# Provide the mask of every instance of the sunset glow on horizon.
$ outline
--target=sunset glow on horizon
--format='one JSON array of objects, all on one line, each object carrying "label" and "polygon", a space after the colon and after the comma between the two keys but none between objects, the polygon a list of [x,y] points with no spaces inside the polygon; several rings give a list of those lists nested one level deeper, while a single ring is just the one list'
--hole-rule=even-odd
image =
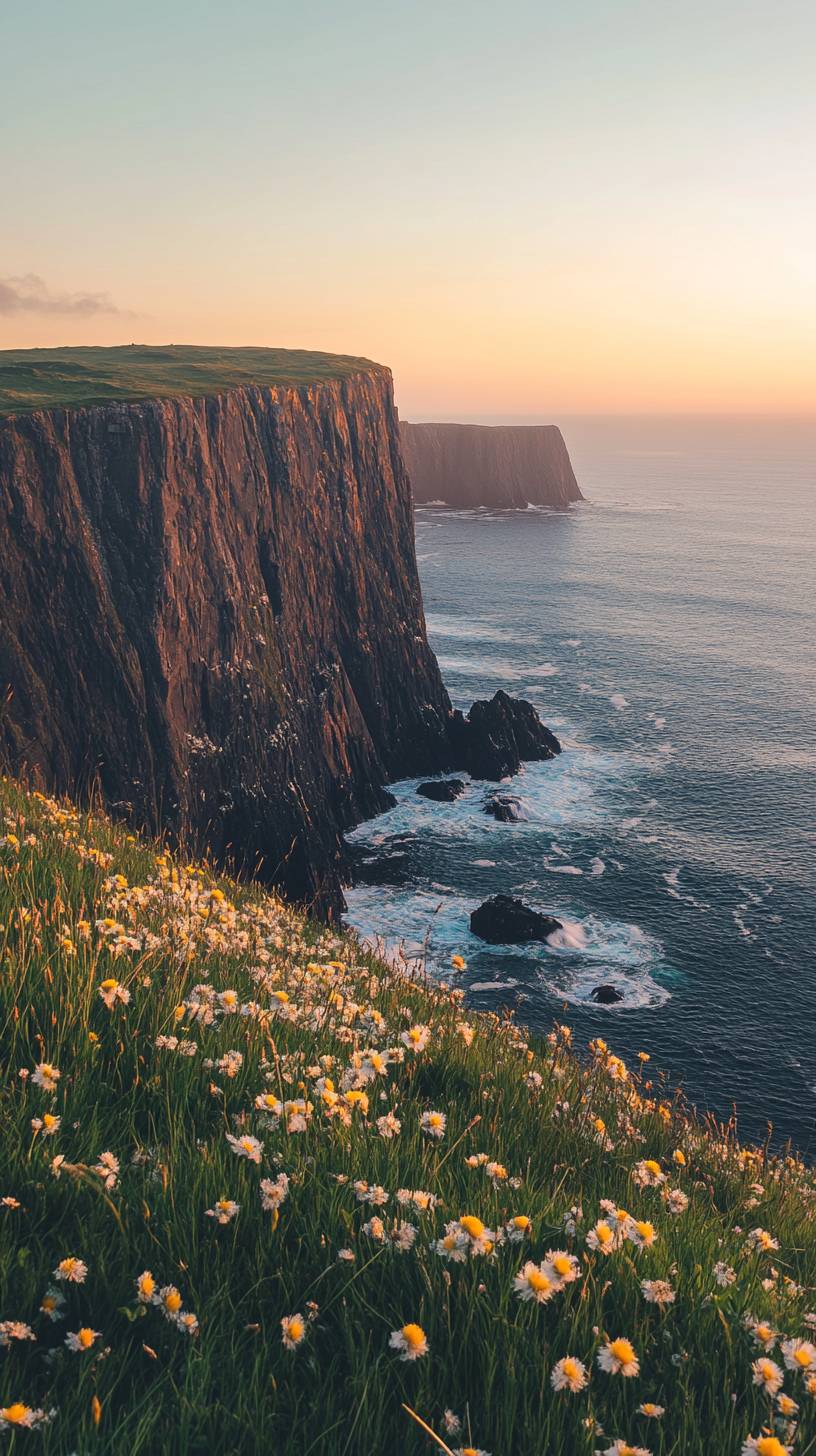
[{"label": "sunset glow on horizon", "polygon": [[814,412],[816,378],[816,202],[812,179],[816,11],[799,3],[650,7],[585,0],[568,8],[514,0],[500,9],[487,3],[294,7],[243,0],[231,7],[147,1],[133,13],[85,0],[62,11],[35,0],[4,23],[3,88],[18,143],[2,161],[6,206],[0,219],[0,348],[140,342],[273,345],[361,354],[391,365],[404,417],[558,416],[584,412]]}]

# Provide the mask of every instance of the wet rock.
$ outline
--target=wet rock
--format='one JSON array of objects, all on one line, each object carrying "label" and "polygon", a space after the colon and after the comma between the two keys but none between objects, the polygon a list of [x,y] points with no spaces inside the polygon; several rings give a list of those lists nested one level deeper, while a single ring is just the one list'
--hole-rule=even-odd
[{"label": "wet rock", "polygon": [[489,798],[484,805],[484,812],[500,822],[518,823],[526,819],[521,800],[515,796],[496,795]]},{"label": "wet rock", "polygon": [[442,780],[432,780],[418,784],[416,792],[420,795],[436,802],[453,802],[465,792],[465,783],[461,779],[453,778]]},{"label": "wet rock", "polygon": [[503,894],[499,894],[487,900],[470,915],[470,930],[481,939],[492,944],[514,944],[532,941],[544,941],[553,932],[562,928],[561,922],[553,917],[535,911],[516,898]]},{"label": "wet rock", "polygon": [[560,753],[561,746],[557,738],[545,727],[533,705],[499,690],[492,699],[475,701],[466,717],[457,711],[451,715],[449,734],[455,763],[468,771],[473,778],[499,781],[518,772],[522,762],[548,760]]},{"label": "wet rock", "polygon": [[591,993],[591,999],[600,1004],[615,1004],[623,1001],[623,995],[617,988],[609,984],[603,984],[593,989]]}]

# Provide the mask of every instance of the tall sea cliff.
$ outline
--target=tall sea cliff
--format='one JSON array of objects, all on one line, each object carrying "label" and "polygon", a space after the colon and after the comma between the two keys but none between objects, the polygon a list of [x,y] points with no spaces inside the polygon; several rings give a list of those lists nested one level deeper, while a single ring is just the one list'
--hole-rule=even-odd
[{"label": "tall sea cliff", "polygon": [[400,422],[402,444],[417,504],[444,504],[454,507],[526,508],[529,504],[561,510],[583,499],[561,431],[554,425],[513,426],[488,426],[453,423],[414,423]]},{"label": "tall sea cliff", "polygon": [[[330,909],[340,904],[341,831],[387,805],[387,780],[467,764],[470,726],[452,709],[426,635],[415,557],[410,488],[402,457],[390,372],[373,364],[301,384],[245,384],[203,397],[143,398],[84,407],[32,408],[0,417],[0,751],[9,768],[26,770],[47,788],[100,792],[108,805],[141,825],[184,833],[222,858],[261,872],[289,894]],[[503,705],[493,728],[513,741],[514,729]]]}]

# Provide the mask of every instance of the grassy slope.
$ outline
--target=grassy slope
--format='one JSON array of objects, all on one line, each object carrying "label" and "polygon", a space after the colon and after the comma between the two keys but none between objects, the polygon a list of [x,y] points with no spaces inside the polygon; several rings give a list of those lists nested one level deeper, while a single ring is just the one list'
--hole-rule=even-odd
[{"label": "grassy slope", "polygon": [[[784,1335],[806,1335],[816,1273],[813,1176],[798,1164],[769,1161],[703,1129],[599,1046],[579,1061],[563,1029],[531,1047],[512,1023],[464,1013],[457,992],[410,983],[347,941],[307,925],[256,889],[217,881],[227,898],[212,897],[210,875],[185,869],[102,818],[89,819],[0,781],[0,1194],[21,1204],[0,1206],[0,1318],[29,1322],[36,1336],[0,1351],[0,1402],[57,1408],[51,1425],[0,1437],[0,1448],[144,1456],[156,1453],[268,1452],[331,1456],[428,1453],[470,1445],[498,1456],[591,1453],[621,1437],[654,1453],[731,1456],[772,1417],[772,1402],[752,1384],[751,1362],[759,1354],[742,1322],[746,1313],[766,1314]],[[370,1107],[333,1102],[317,1059],[342,1089],[356,1048],[402,1048],[401,1033],[414,1022],[431,1028],[426,1050],[397,1060],[365,1087]],[[514,1214],[530,1216],[532,1235],[461,1263],[446,1263],[430,1246],[446,1223],[469,1213],[496,1231]],[[575,1250],[582,1276],[544,1305],[519,1301],[512,1280],[526,1259],[542,1260],[551,1247]],[[586,1245],[603,1197],[655,1225],[656,1243],[640,1252],[628,1238],[607,1258]],[[138,1303],[133,1282],[144,1269],[177,1289],[201,1322],[198,1335],[183,1334],[160,1310]],[[38,1311],[58,1261],[70,1254],[88,1263],[87,1281],[65,1285],[64,1319],[53,1324]],[[632,1380],[599,1371],[595,1356],[606,1335],[632,1338],[642,1369]],[[304,1133],[255,1111],[255,1096],[264,1091],[314,1104]],[[361,1232],[371,1214],[409,1219],[419,1230],[414,1249],[404,1253]],[[208,1026],[190,1015],[194,986],[235,991],[247,1014],[220,1014]],[[816,1408],[801,1374],[785,1373],[785,1387],[803,1406],[795,1452],[814,1451]],[[431,1353],[405,1364],[389,1348],[389,1333],[414,1320],[426,1330]],[[549,1382],[553,1363],[577,1355],[592,1372],[584,1392],[555,1394]],[[402,1407],[405,1403],[442,1435],[446,1406],[465,1418],[466,1433],[436,1446]],[[278,1217],[260,1207],[260,1180],[283,1171],[291,1183]],[[280,1319],[310,1307],[318,1307],[298,1350],[283,1348]],[[641,1279],[670,1278],[677,1301],[663,1312],[643,1299]],[[247,1131],[264,1143],[260,1167],[231,1151],[226,1134]],[[639,1188],[633,1171],[643,1158],[657,1159],[670,1176],[664,1188]],[[397,1206],[400,1188],[428,1190],[440,1201],[428,1214]],[[780,1240],[779,1253],[745,1253],[746,1233],[760,1225]],[[383,1208],[359,1203],[349,1179],[381,1184],[391,1197]],[[447,1114],[446,1136],[435,1142],[420,1131],[420,1114],[430,1108]],[[106,1194],[94,1165],[109,1150],[121,1163],[121,1178]],[[63,1340],[84,1325],[102,1332],[91,1352],[71,1354]],[[53,1093],[22,1076],[46,1059],[62,1072]],[[128,989],[131,1001],[108,1011],[98,988],[111,977]],[[235,1221],[221,1227],[205,1213],[221,1197],[241,1204]],[[493,1179],[465,1158],[480,1151],[504,1165],[510,1177]],[[187,1038],[197,1048],[190,1058],[155,1045],[160,1034]],[[375,1120],[393,1108],[403,1128],[391,1141],[378,1135]],[[244,1055],[234,1079],[208,1064],[232,1049]],[[689,1195],[688,1211],[672,1217],[663,1196],[675,1186]],[[46,1110],[63,1119],[53,1137],[31,1128]],[[736,1282],[721,1289],[712,1271],[719,1260],[733,1266]],[[662,1420],[637,1414],[644,1400],[666,1406]],[[582,1208],[574,1235],[564,1231],[565,1215]]]},{"label": "grassy slope", "polygon": [[152,398],[214,395],[242,385],[301,384],[348,377],[365,369],[382,368],[365,359],[310,351],[256,348],[211,348],[175,345],[163,347],[135,345],[108,348],[100,347],[0,351],[0,416],[56,407],[79,407]]}]

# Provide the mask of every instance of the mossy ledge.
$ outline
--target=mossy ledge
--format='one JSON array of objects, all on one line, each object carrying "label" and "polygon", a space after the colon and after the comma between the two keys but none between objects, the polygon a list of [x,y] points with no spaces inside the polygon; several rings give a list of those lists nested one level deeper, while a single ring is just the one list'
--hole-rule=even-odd
[{"label": "mossy ledge", "polygon": [[733,1129],[698,1121],[646,1062],[629,1069],[600,1041],[576,1055],[566,1026],[534,1039],[510,1018],[466,1012],[454,964],[444,985],[407,977],[347,936],[314,924],[252,884],[236,884],[94,816],[0,780],[1,1286],[0,1436],[55,1456],[78,1450],[117,1456],[369,1455],[398,1449],[410,1456],[474,1449],[500,1456],[646,1451],[666,1456],[808,1453],[816,1436],[815,1177],[798,1159],[740,1145]]}]

